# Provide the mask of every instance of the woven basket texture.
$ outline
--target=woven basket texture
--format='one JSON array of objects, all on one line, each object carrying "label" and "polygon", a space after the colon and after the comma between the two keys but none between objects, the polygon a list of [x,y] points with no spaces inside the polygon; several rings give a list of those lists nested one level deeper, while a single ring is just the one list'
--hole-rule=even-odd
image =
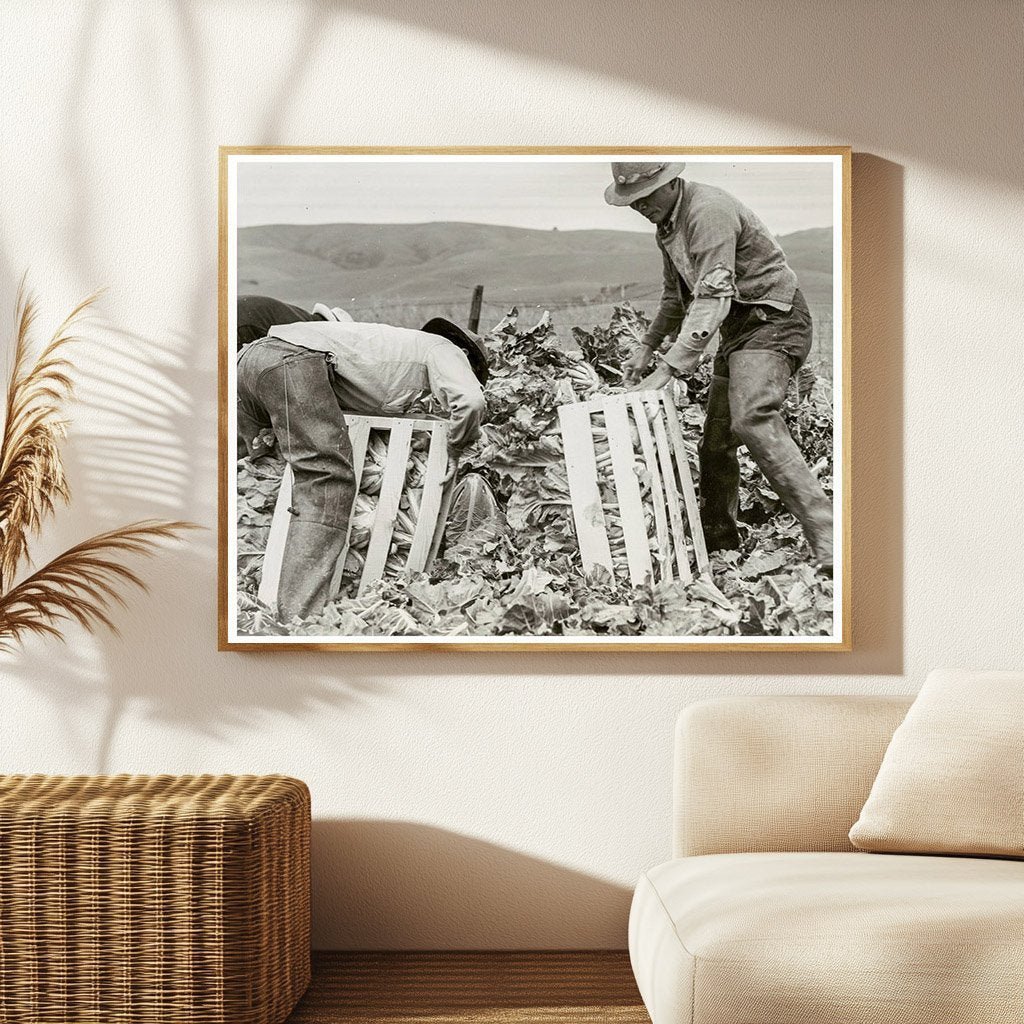
[{"label": "woven basket texture", "polygon": [[310,797],[303,782],[282,776],[117,776],[80,777],[0,776],[0,1023],[15,1024],[276,1024],[287,1017],[310,981]]}]

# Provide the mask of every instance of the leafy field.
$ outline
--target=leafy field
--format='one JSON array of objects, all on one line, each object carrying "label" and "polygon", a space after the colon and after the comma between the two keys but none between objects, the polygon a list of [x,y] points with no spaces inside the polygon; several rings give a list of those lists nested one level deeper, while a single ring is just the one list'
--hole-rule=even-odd
[{"label": "leafy field", "polygon": [[[801,530],[742,451],[741,514],[746,533],[741,549],[712,555],[713,584],[669,582],[632,588],[616,575],[585,576],[580,566],[557,425],[558,390],[568,379],[581,399],[619,387],[618,365],[643,331],[647,319],[627,303],[615,308],[606,326],[559,335],[546,315],[532,327],[521,327],[514,309],[488,336],[493,372],[487,387],[488,417],[483,437],[459,465],[460,490],[442,552],[427,574],[387,576],[359,598],[352,593],[359,552],[351,555],[342,594],[315,618],[283,624],[255,600],[262,558],[283,463],[277,455],[238,461],[238,526],[239,632],[252,635],[339,636],[423,635],[432,637],[483,636],[806,636],[832,633],[832,580],[814,572]],[[785,408],[786,418],[808,461],[829,494],[832,480],[832,396],[829,378],[804,376],[800,395],[794,386]],[[675,386],[674,394],[694,472],[709,375],[706,362],[687,388]],[[372,507],[361,525],[364,532],[372,521]]]}]

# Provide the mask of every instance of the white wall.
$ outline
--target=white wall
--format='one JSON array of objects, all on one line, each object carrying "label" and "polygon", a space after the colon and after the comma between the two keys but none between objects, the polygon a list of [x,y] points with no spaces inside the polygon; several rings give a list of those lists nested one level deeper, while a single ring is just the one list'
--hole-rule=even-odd
[{"label": "white wall", "polygon": [[[82,405],[68,447],[75,502],[39,551],[135,517],[180,515],[211,527],[145,567],[153,590],[119,618],[125,639],[73,635],[67,647],[39,643],[4,661],[1,768],[10,771],[284,771],[308,780],[315,798],[316,942],[321,947],[624,946],[628,892],[640,869],[668,855],[671,729],[678,708],[705,695],[754,692],[913,692],[934,664],[1019,668],[1023,664],[1024,364],[1021,5],[1009,2],[821,3],[470,2],[69,2],[29,0],[1,5],[0,316],[10,323],[17,279],[27,267],[51,325],[79,297],[104,284],[103,325],[79,351]],[[217,144],[851,144],[855,147],[854,654],[844,655],[248,655],[215,653],[216,199]]]}]

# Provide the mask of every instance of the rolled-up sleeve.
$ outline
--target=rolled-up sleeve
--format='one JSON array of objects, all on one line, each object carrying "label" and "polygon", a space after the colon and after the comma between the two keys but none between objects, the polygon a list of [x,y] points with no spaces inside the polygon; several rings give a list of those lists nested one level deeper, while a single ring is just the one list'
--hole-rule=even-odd
[{"label": "rolled-up sleeve", "polygon": [[481,386],[464,353],[454,345],[445,341],[432,347],[425,360],[431,392],[448,408],[450,420],[449,448],[459,452],[473,443],[479,437],[481,424],[486,410],[486,404]]},{"label": "rolled-up sleeve", "polygon": [[687,363],[690,357],[687,353],[701,352],[707,346],[728,314],[731,307],[731,299],[723,299],[702,297],[693,300],[682,325],[678,339],[664,356],[664,361],[675,370],[682,370]]}]

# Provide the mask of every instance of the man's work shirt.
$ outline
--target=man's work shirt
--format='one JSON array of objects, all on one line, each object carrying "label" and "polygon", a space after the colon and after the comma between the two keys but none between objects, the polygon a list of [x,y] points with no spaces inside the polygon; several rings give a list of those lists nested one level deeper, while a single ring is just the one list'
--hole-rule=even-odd
[{"label": "man's work shirt", "polygon": [[[664,290],[657,315],[647,332],[647,344],[657,345],[668,335],[680,330],[677,346],[691,347],[707,341],[723,317],[727,302],[766,305],[788,312],[799,283],[788,264],[784,252],[758,216],[723,189],[700,183],[682,180],[679,197],[670,218],[658,226],[656,239],[663,256]],[[671,351],[665,360],[671,362]]]},{"label": "man's work shirt", "polygon": [[465,353],[449,340],[430,333],[383,324],[335,322],[303,322],[272,327],[268,335],[305,349],[324,352],[335,371],[332,385],[341,407],[347,411],[371,415],[400,415],[425,393],[431,392],[448,411],[450,418],[450,447],[459,450],[477,440],[485,407],[482,389]]}]

